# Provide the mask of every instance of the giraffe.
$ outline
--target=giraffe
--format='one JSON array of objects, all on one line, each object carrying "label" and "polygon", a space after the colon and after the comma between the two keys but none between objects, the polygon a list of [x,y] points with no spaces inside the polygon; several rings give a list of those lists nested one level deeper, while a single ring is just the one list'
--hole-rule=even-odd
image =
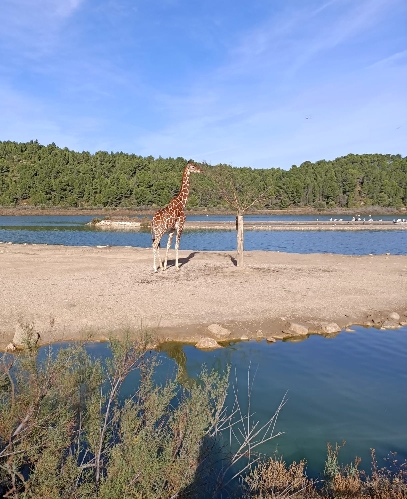
[{"label": "giraffe", "polygon": [[[151,229],[153,244],[154,263],[153,267],[155,272],[157,272],[156,257],[158,257],[161,270],[166,270],[168,253],[174,233],[176,232],[176,240],[175,244],[176,256],[175,267],[179,271],[178,258],[178,252],[180,240],[186,218],[184,211],[189,195],[190,183],[190,172],[200,173],[204,172],[201,168],[189,162],[183,172],[182,183],[178,195],[174,197],[166,207],[156,212],[153,217],[152,222]],[[166,251],[164,266],[163,266],[160,255],[159,250],[161,238],[169,230],[168,241]]]}]

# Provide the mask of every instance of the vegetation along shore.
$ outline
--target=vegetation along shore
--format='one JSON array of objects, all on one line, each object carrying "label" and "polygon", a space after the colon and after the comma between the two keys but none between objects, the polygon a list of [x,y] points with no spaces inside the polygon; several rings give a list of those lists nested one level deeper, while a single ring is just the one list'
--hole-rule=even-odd
[{"label": "vegetation along shore", "polygon": [[[82,342],[56,349],[43,349],[41,356],[29,338],[24,352],[17,356],[4,356],[0,365],[0,495],[4,497],[103,499],[141,498],[146,499],[213,499],[224,498],[247,499],[267,499],[296,497],[302,499],[404,499],[407,495],[407,462],[398,462],[395,456],[382,468],[372,450],[372,471],[369,475],[359,468],[360,459],[345,465],[340,464],[340,445],[328,445],[325,466],[318,479],[308,478],[305,461],[286,463],[281,456],[262,457],[261,445],[278,438],[282,434],[274,427],[286,401],[285,397],[264,422],[258,421],[256,415],[245,409],[241,394],[231,380],[230,369],[221,374],[203,367],[196,379],[187,381],[180,376],[174,376],[161,385],[157,380],[158,357],[151,351],[148,336],[142,335],[136,340],[126,336],[121,341],[111,340],[107,350],[108,359],[104,362],[94,358]],[[235,393],[232,401],[227,400],[230,389]],[[122,390],[127,382],[127,395],[123,397]],[[141,382],[130,384],[137,377]]]},{"label": "vegetation along shore", "polygon": [[[186,163],[184,158],[163,158],[143,157],[135,154],[99,152],[94,153],[74,151],[51,144],[45,147],[36,141],[22,143],[0,140],[0,206],[9,207],[25,206],[67,209],[71,207],[86,208],[152,208],[165,206],[178,191],[183,169]],[[374,206],[393,209],[407,208],[407,158],[400,155],[373,154],[349,155],[331,161],[323,160],[314,163],[306,161],[287,170],[272,167],[265,169],[233,168],[229,165],[203,165],[205,171],[215,175],[201,175],[192,182],[187,208],[192,209],[219,209],[227,206],[216,181],[219,171],[224,175],[232,176],[242,198],[249,197],[259,200],[253,208],[263,209],[312,208],[317,210],[367,207]]]}]

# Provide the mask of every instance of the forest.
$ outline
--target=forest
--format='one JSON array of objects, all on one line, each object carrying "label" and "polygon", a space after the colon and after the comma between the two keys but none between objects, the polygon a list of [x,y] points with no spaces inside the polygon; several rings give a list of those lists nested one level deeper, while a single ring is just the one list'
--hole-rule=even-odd
[{"label": "forest", "polygon": [[[146,208],[164,206],[178,193],[183,169],[188,161],[184,158],[143,157],[135,154],[99,151],[93,154],[85,151],[76,152],[67,148],[60,148],[53,143],[45,146],[33,141],[22,143],[11,141],[0,141],[0,206],[76,207],[80,208],[103,207]],[[255,169],[248,167],[233,167],[229,165],[201,165],[207,171],[215,169],[233,174],[242,192],[246,189],[258,194],[261,199],[256,207],[260,209],[278,209],[308,207],[319,209],[352,208],[374,206],[400,208],[407,206],[407,157],[387,154],[349,154],[332,160],[306,161],[287,170],[279,168]],[[210,175],[193,175],[187,209],[209,209],[226,207],[224,198],[214,186]],[[261,196],[266,191],[268,196]]]}]

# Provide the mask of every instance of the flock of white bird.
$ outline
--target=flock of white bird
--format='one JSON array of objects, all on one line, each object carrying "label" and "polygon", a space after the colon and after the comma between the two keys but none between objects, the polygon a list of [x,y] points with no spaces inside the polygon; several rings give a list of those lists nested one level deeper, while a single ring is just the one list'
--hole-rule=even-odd
[{"label": "flock of white bird", "polygon": [[[353,217],[352,217],[351,221],[354,222],[359,222],[357,221],[364,222],[374,222],[374,220],[371,215],[368,219],[364,218],[362,218],[358,215]],[[407,219],[402,218],[404,219],[398,218],[400,219],[393,219],[393,223],[407,223]],[[329,221],[332,222],[341,222],[344,220],[342,219],[336,219],[330,218]],[[384,220],[380,219],[379,218],[378,222],[382,222]]]}]

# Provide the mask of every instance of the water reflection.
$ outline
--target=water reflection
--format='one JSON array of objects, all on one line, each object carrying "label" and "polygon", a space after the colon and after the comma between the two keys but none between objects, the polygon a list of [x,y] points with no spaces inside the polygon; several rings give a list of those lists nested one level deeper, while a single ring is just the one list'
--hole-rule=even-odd
[{"label": "water reflection", "polygon": [[[237,342],[219,350],[201,351],[190,345],[171,343],[161,345],[159,355],[160,361],[154,380],[161,385],[178,374],[179,380],[184,387],[191,387],[204,366],[223,374],[231,366],[230,384],[235,384],[243,414],[248,408],[248,373],[254,381],[249,383],[252,388],[251,403],[252,420],[258,420],[262,425],[271,417],[286,394],[288,400],[280,414],[275,430],[284,434],[262,446],[261,451],[264,456],[272,456],[276,450],[289,462],[307,459],[309,475],[316,477],[323,471],[327,443],[347,442],[340,454],[341,462],[348,463],[358,456],[362,458],[362,469],[370,470],[370,448],[376,448],[379,466],[384,465],[383,459],[390,452],[397,452],[399,460],[407,459],[407,393],[407,326],[397,330],[383,330],[354,327],[355,333],[341,332],[334,340],[315,335],[301,342],[279,342],[272,344],[261,341]],[[91,343],[85,346],[93,358],[106,359],[110,354],[107,343]],[[123,385],[123,397],[132,394],[139,381],[138,374],[132,373]],[[231,386],[226,403],[230,410],[234,400],[234,391]]]},{"label": "water reflection", "polygon": [[[342,332],[333,340],[314,335],[302,342],[278,342],[274,344],[252,341],[232,344],[226,348],[209,352],[200,351],[191,346],[181,347],[171,344],[168,350],[170,357],[180,362],[183,382],[188,383],[198,375],[203,364],[224,373],[227,365],[232,365],[232,373],[236,373],[237,386],[244,403],[247,392],[247,375],[249,366],[255,377],[251,405],[256,418],[264,422],[275,410],[287,391],[289,399],[278,420],[277,430],[285,433],[262,448],[263,454],[272,455],[276,449],[283,454],[287,461],[307,459],[309,473],[315,476],[323,470],[327,442],[347,442],[340,455],[342,462],[350,462],[357,455],[362,457],[362,468],[370,470],[370,448],[375,448],[379,459],[385,458],[390,451],[397,452],[400,459],[407,459],[407,395],[405,391],[407,384],[407,327],[394,331],[385,331],[355,327],[355,334]],[[227,403],[233,403],[230,395]]]}]

